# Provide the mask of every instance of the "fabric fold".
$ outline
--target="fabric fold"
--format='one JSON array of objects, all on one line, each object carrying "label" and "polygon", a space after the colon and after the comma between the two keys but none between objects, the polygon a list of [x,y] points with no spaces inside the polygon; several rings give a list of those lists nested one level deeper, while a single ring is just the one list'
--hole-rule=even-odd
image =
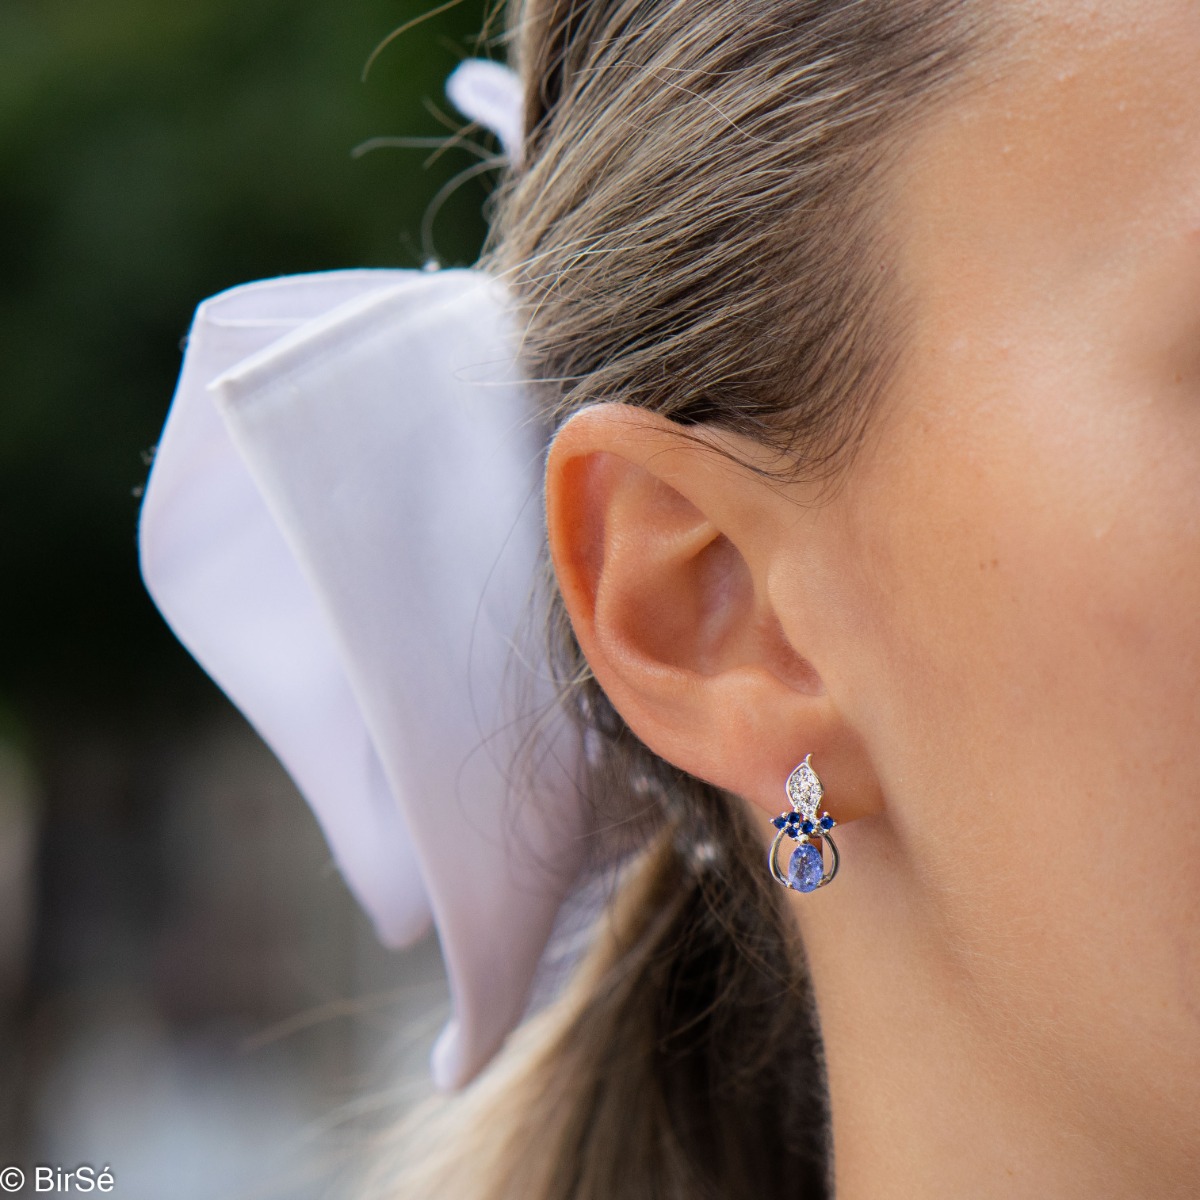
[{"label": "fabric fold", "polygon": [[[579,875],[587,829],[575,782],[580,746],[556,703],[539,646],[524,625],[544,533],[540,490],[545,437],[514,365],[514,335],[501,285],[478,271],[357,271],[250,284],[209,300],[197,313],[177,391],[148,482],[140,529],[143,572],[150,592],[178,636],[273,748],[314,809],[346,880],[388,945],[409,945],[435,921],[450,977],[454,1014],[435,1052],[434,1077],[443,1088],[461,1086],[487,1062],[525,1010],[532,979],[564,898]],[[536,772],[526,781],[513,770],[535,723],[540,729]]]}]

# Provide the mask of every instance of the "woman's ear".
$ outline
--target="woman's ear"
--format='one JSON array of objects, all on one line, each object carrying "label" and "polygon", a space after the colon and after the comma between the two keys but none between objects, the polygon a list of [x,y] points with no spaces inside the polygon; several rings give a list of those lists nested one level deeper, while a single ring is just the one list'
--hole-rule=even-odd
[{"label": "woman's ear", "polygon": [[[828,787],[838,776],[859,794],[839,788],[838,820],[852,819],[875,806],[862,792],[865,764],[859,740],[841,719],[810,648],[788,638],[771,594],[772,569],[783,555],[803,554],[806,522],[794,496],[716,448],[721,442],[740,455],[762,454],[762,448],[732,434],[677,424],[657,414],[617,402],[581,408],[560,428],[549,449],[545,487],[549,545],[556,576],[578,641],[600,686],[636,735],[655,753],[699,778],[744,797],[772,816],[786,807],[784,780],[809,751]],[[803,632],[805,607],[820,604],[820,595],[788,597],[788,627]]]}]

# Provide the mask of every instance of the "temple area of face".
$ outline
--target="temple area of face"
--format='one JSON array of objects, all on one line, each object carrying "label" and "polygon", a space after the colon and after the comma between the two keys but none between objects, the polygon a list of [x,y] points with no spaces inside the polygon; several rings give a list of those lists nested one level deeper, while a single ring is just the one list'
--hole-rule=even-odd
[{"label": "temple area of face", "polygon": [[[907,156],[895,194],[900,265],[922,302],[917,337],[936,353],[989,359],[1000,368],[1014,342],[1045,341],[1051,354],[1061,336],[1092,336],[1099,354],[1109,350],[1132,295],[1138,304],[1154,302],[1154,287],[1186,297],[1200,223],[1200,104],[1197,100],[1195,64],[1200,53],[1200,8],[1183,0],[1169,0],[1139,8],[1137,21],[1129,21],[1125,6],[1037,5],[1011,53],[986,64],[987,80],[930,123]],[[1086,8],[1089,37],[1079,37],[1080,13]],[[962,313],[971,313],[970,330],[963,332]]]}]

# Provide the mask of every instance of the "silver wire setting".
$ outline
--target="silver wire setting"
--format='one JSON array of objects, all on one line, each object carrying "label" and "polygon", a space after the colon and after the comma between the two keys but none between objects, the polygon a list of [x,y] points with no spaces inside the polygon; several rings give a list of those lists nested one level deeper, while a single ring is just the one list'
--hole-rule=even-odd
[{"label": "silver wire setting", "polygon": [[[787,888],[808,893],[828,884],[837,874],[841,858],[830,832],[838,823],[823,809],[818,817],[818,810],[824,795],[823,785],[812,766],[810,753],[788,776],[785,788],[792,810],[770,820],[777,830],[769,855],[769,868],[774,879]],[[779,865],[778,854],[785,836],[797,842],[790,858],[786,875]],[[827,866],[823,852],[825,845],[829,851]]]}]

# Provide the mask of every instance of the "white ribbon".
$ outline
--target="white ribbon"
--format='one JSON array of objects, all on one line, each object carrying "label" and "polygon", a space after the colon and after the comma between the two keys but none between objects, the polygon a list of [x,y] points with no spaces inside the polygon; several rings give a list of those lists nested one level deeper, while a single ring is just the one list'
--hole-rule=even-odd
[{"label": "white ribbon", "polygon": [[[564,899],[577,881],[587,820],[576,785],[582,747],[551,695],[539,641],[521,642],[520,625],[544,534],[541,484],[546,437],[516,369],[507,298],[496,280],[472,271],[350,271],[265,281],[233,289],[205,302],[196,313],[178,386],[148,481],[139,529],[142,570],[148,590],[177,635],[272,747],[314,809],[345,879],[389,945],[410,945],[435,922],[449,973],[454,1013],[435,1049],[433,1071],[440,1088],[460,1087],[485,1065],[526,1010],[533,981]],[[509,795],[509,775],[519,740],[542,709],[549,713],[546,747],[530,794]],[[514,708],[524,688],[532,708]]]},{"label": "white ribbon", "polygon": [[461,63],[447,80],[446,91],[450,100],[462,114],[495,134],[511,164],[519,167],[522,162],[523,140],[523,89],[518,75],[506,66],[483,59],[468,59]]}]

